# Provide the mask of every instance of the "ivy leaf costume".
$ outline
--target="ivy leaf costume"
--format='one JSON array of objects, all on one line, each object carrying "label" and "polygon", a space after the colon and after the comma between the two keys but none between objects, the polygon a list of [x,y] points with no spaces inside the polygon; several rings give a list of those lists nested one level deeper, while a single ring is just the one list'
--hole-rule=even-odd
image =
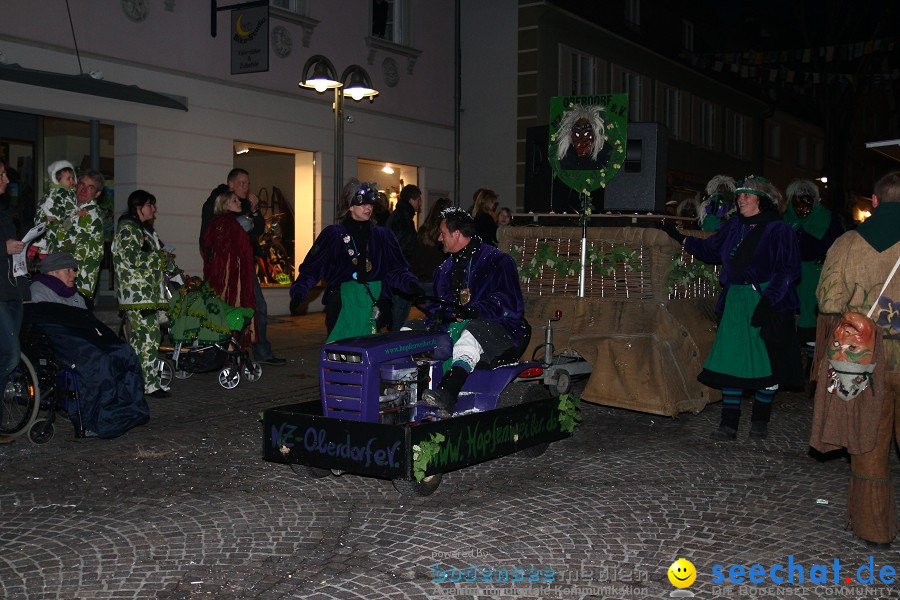
[{"label": "ivy leaf costume", "polygon": [[[167,306],[163,290],[164,274],[168,266],[159,238],[151,226],[142,223],[127,215],[120,218],[117,232],[112,244],[112,249],[117,284],[116,293],[119,308],[125,311],[130,326],[128,341],[139,357],[144,381],[145,393],[152,393],[161,388],[157,366],[158,349],[161,342],[161,334],[157,318],[157,311]],[[174,272],[174,263],[169,266]]]},{"label": "ivy leaf costume", "polygon": [[40,213],[48,226],[45,234],[46,246],[46,253],[69,252],[75,257],[79,265],[76,281],[77,290],[88,298],[93,298],[104,250],[104,227],[102,213],[97,201],[93,199],[83,204],[78,204],[74,190],[58,188],[52,191],[41,207]]}]

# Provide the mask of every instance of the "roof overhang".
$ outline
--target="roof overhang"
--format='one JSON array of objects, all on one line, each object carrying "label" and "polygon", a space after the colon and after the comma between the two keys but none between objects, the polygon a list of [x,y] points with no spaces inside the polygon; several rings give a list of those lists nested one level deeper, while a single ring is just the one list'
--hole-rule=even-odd
[{"label": "roof overhang", "polygon": [[892,140],[888,140],[866,143],[866,148],[874,150],[896,161],[900,162],[900,139],[896,139]]},{"label": "roof overhang", "polygon": [[186,98],[176,97],[143,89],[137,86],[121,84],[94,78],[87,74],[72,75],[25,68],[17,64],[0,65],[0,79],[24,84],[73,92],[174,109],[188,111]]}]

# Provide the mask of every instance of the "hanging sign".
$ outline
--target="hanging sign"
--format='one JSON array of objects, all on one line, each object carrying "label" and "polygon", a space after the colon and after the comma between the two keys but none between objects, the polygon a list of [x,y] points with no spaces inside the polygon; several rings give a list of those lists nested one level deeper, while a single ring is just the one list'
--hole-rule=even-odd
[{"label": "hanging sign", "polygon": [[231,74],[239,74],[268,71],[269,67],[269,7],[265,6],[248,8],[231,11]]},{"label": "hanging sign", "polygon": [[554,173],[563,183],[584,196],[608,183],[624,163],[627,137],[628,94],[603,94],[583,96],[559,96],[551,98],[550,113],[550,136],[548,156]]}]

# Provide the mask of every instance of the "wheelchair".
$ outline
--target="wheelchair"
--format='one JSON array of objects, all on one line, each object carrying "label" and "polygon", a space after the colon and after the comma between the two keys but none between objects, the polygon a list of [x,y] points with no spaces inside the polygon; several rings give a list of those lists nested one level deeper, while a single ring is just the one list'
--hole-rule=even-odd
[{"label": "wheelchair", "polygon": [[2,417],[0,421],[0,433],[16,437],[27,434],[31,443],[42,444],[49,442],[55,434],[55,423],[57,412],[64,411],[67,417],[74,416],[76,438],[88,437],[89,433],[83,428],[77,375],[71,367],[58,364],[44,336],[38,336],[22,338],[22,351],[18,365],[6,381],[2,401]]}]

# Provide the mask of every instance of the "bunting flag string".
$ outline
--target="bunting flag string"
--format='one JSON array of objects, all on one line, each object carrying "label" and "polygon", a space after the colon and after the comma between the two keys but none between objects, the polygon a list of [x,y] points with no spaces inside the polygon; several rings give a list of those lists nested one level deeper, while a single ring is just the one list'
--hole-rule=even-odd
[{"label": "bunting flag string", "polygon": [[[859,75],[851,69],[844,70],[835,65],[835,69],[826,72],[804,69],[803,64],[811,62],[805,58],[813,49],[797,50],[804,59],[799,65],[786,66],[782,64],[776,67],[771,65],[775,61],[769,61],[765,53],[749,52],[730,54],[720,53],[703,55],[695,54],[688,57],[689,65],[699,69],[707,69],[719,73],[732,73],[743,79],[757,80],[762,83],[784,85],[806,88],[823,84],[855,85],[862,78],[875,89],[889,89],[900,79],[900,68],[894,67],[889,70]],[[872,48],[876,47],[886,51],[893,48],[893,40],[876,40],[870,43]],[[859,43],[860,56],[865,55],[867,44]],[[829,54],[827,48],[823,48],[823,58],[827,59]]]},{"label": "bunting flag string", "polygon": [[896,50],[900,50],[900,45],[897,38],[891,37],[850,43],[783,50],[760,51],[748,50],[741,52],[720,52],[694,55],[700,60],[704,60],[711,63],[720,62],[724,64],[751,65],[782,64],[787,63],[810,63],[815,58],[830,63],[838,61],[852,61],[876,53],[892,53]]}]

